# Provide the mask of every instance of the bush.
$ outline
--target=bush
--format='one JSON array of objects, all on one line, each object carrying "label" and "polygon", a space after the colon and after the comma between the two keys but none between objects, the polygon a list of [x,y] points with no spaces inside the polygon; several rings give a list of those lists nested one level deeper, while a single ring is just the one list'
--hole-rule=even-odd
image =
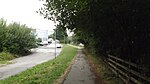
[{"label": "bush", "polygon": [[0,52],[5,51],[13,54],[24,55],[32,48],[36,47],[36,39],[34,34],[32,33],[30,28],[25,25],[21,25],[17,23],[13,22],[15,23],[9,24],[7,27],[6,24],[6,20],[5,22],[2,18],[0,21]]},{"label": "bush", "polygon": [[0,19],[0,52],[3,51],[3,45],[6,41],[5,42],[6,38],[6,21],[3,20],[5,19]]}]

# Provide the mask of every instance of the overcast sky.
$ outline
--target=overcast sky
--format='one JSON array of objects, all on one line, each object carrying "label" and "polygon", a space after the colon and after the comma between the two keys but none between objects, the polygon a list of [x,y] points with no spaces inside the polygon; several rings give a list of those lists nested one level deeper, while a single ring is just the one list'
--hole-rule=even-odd
[{"label": "overcast sky", "polygon": [[5,18],[3,19],[7,20],[7,23],[18,22],[21,24],[25,24],[29,27],[30,27],[43,30],[47,30],[52,31],[55,27],[53,22],[49,20],[43,18],[43,16],[41,16],[35,12],[42,6],[42,2],[38,0],[0,0],[0,18]]}]

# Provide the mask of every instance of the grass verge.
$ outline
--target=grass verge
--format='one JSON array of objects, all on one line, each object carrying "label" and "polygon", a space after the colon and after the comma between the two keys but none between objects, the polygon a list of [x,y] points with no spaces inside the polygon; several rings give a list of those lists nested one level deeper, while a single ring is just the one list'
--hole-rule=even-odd
[{"label": "grass verge", "polygon": [[119,78],[109,69],[107,64],[105,63],[104,62],[100,57],[90,55],[86,50],[82,51],[85,53],[90,64],[93,69],[94,72],[99,78],[100,79],[104,82],[101,84],[105,83],[103,84],[124,84],[124,82]]},{"label": "grass verge", "polygon": [[55,80],[59,78],[59,76],[61,76],[64,72],[66,68],[70,65],[72,59],[73,59],[77,52],[77,48],[72,47],[67,45],[64,45],[63,49],[59,56],[55,59],[49,61],[38,65],[21,73],[16,75],[3,80],[0,80],[0,84],[53,84]]},{"label": "grass verge", "polygon": [[7,64],[5,65],[10,64],[13,62],[7,61],[0,61],[0,65]]},{"label": "grass verge", "polygon": [[0,55],[0,65],[3,64],[10,64],[12,62],[8,62],[16,57],[14,56],[16,55],[13,55],[7,52],[1,52]]}]

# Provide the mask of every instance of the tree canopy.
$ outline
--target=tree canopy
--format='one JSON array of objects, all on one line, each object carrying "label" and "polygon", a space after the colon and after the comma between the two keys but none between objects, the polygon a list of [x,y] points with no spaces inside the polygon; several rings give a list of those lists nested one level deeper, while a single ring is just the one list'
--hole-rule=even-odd
[{"label": "tree canopy", "polygon": [[66,30],[62,29],[64,28],[59,28],[59,26],[57,26],[55,30],[54,28],[54,33],[50,36],[54,39],[55,39],[54,35],[55,37],[55,31],[56,33],[56,39],[60,41],[62,43],[66,42],[65,41],[65,39],[66,41],[68,36]]},{"label": "tree canopy", "polygon": [[149,26],[150,18],[150,1],[148,0],[95,0],[46,0],[44,7],[40,9],[40,13],[44,15],[44,17],[54,21],[58,21],[59,23],[59,27],[65,29],[67,28],[72,30],[75,32],[85,45],[86,48],[94,54],[98,55],[99,57],[99,54],[103,54],[103,56],[107,56],[107,54],[111,54],[122,58],[127,60],[131,59],[130,60],[138,64],[147,64],[150,58],[150,44],[149,46],[150,40],[150,24]]}]

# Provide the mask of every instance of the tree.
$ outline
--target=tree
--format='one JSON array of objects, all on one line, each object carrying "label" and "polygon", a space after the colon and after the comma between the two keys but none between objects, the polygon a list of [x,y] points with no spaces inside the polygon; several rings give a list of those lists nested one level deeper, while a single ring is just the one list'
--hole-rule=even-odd
[{"label": "tree", "polygon": [[49,38],[53,38],[53,34],[52,34],[47,37]]},{"label": "tree", "polygon": [[59,22],[59,27],[63,29],[67,28],[73,30],[78,35],[79,39],[81,38],[85,44],[87,46],[85,46],[88,50],[93,52],[97,55],[100,56],[99,54],[103,53],[104,56],[107,56],[107,54],[112,54],[121,58],[132,61],[138,64],[144,64],[148,63],[150,56],[150,44],[149,46],[150,40],[150,31],[149,26],[150,18],[149,13],[150,15],[150,1],[148,0],[115,0],[117,1],[111,0],[54,0],[47,0],[44,8],[40,10],[41,14],[43,14],[46,18],[54,20]]},{"label": "tree", "polygon": [[56,31],[56,39],[60,41],[62,43],[66,42],[65,41],[68,36],[66,30],[65,30],[61,28],[60,29],[58,25],[56,29],[54,29],[53,38],[54,40],[55,38],[54,39],[55,33]]}]

